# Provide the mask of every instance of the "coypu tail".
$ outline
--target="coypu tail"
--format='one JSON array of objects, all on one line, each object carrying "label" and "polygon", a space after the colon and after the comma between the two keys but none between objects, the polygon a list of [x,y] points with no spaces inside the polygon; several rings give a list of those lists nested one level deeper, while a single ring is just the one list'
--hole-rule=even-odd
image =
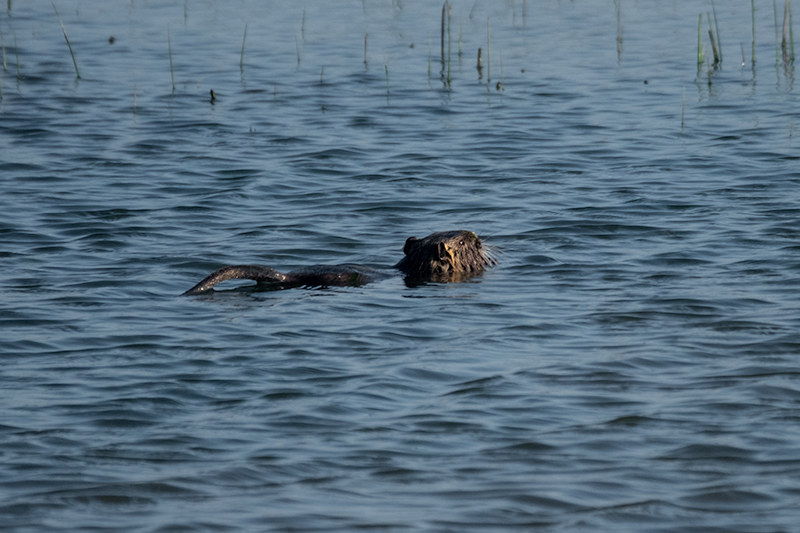
[{"label": "coypu tail", "polygon": [[250,279],[262,283],[281,283],[286,281],[287,276],[273,269],[259,265],[235,265],[223,267],[219,269],[208,276],[193,287],[182,294],[184,296],[201,294],[221,282],[232,279]]}]

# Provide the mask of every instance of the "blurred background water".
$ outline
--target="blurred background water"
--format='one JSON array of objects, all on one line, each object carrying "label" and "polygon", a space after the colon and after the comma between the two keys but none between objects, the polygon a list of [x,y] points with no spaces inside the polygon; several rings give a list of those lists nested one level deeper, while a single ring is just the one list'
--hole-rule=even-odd
[{"label": "blurred background water", "polygon": [[[136,2],[56,2],[79,69],[78,79],[56,13],[49,2],[8,2],[0,17],[5,62],[0,84],[0,294],[0,521],[9,531],[138,531],[341,530],[430,531],[791,531],[800,517],[800,295],[800,178],[797,149],[798,116],[793,64],[776,54],[776,24],[782,26],[784,8],[761,0],[715,6],[724,61],[715,68],[707,36],[705,63],[697,66],[697,15],[712,11],[707,1],[452,1],[443,63],[440,42],[442,3],[425,1],[274,2],[201,0]],[[467,283],[408,286],[399,277],[363,287],[259,292],[235,282],[199,299],[177,296],[224,263],[260,263],[282,270],[318,263],[358,262],[385,268],[400,259],[405,238],[450,229],[475,230],[496,252],[500,265]]]}]

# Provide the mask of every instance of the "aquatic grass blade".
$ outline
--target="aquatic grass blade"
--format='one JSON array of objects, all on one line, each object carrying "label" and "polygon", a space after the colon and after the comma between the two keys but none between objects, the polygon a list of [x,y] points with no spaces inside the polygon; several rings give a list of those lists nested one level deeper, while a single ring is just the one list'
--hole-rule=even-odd
[{"label": "aquatic grass blade", "polygon": [[487,83],[491,82],[491,28],[490,19],[491,18],[487,17],[487,52],[486,56],[487,70]]},{"label": "aquatic grass blade", "polygon": [[713,53],[714,59],[714,65],[720,64],[721,58],[718,45],[713,28],[713,23],[710,14],[707,13],[707,17],[709,25],[709,29],[708,31]]},{"label": "aquatic grass blade", "polygon": [[170,68],[171,81],[172,85],[172,92],[175,93],[175,86],[174,73],[172,56],[171,49],[171,37],[169,25],[168,26],[168,52]]},{"label": "aquatic grass blade", "polygon": [[685,87],[683,87],[681,115],[681,130],[683,131],[684,127],[685,109]]},{"label": "aquatic grass blade", "polygon": [[776,63],[779,63],[781,55],[780,50],[780,42],[778,20],[778,10],[776,0],[773,0],[773,5],[774,23],[775,33],[776,55]]},{"label": "aquatic grass blade", "polygon": [[755,25],[755,11],[754,0],[751,0],[751,13],[752,35],[752,41],[751,62],[754,66],[756,62],[756,48]]},{"label": "aquatic grass blade", "polygon": [[445,42],[446,20],[447,0],[444,1],[442,8],[441,18],[440,49],[440,55],[442,67],[444,68],[445,60]]},{"label": "aquatic grass blade", "polygon": [[4,36],[1,28],[0,30],[0,48],[2,48],[3,71],[6,72],[7,70],[7,59],[6,50],[4,42]]},{"label": "aquatic grass blade", "polygon": [[702,14],[703,13],[699,14],[698,31],[698,38],[697,57],[697,61],[698,65],[702,64],[704,60],[704,54],[702,42]]},{"label": "aquatic grass blade", "polygon": [[69,51],[73,61],[74,67],[76,72],[76,76],[79,80],[81,78],[75,56],[71,47],[63,21],[58,12],[56,7],[54,3],[52,3],[55,12],[59,20],[65,40],[68,46]]},{"label": "aquatic grass blade", "polygon": [[621,0],[614,0],[616,17],[616,37],[617,59],[618,62],[621,61],[621,55],[623,48],[623,28],[621,20]]},{"label": "aquatic grass blade", "polygon": [[463,28],[462,27],[462,23],[460,19],[459,24],[459,28],[458,47],[458,51],[459,63],[463,52],[462,35]]},{"label": "aquatic grass blade", "polygon": [[452,66],[451,55],[452,42],[451,33],[451,15],[452,9],[448,0],[447,4],[447,62],[446,85],[449,87],[451,84],[451,64]]},{"label": "aquatic grass blade", "polygon": [[246,22],[245,26],[241,51],[240,62],[240,70],[243,70],[243,63],[245,48],[247,29],[248,26]]},{"label": "aquatic grass blade", "polygon": [[17,40],[16,33],[14,35],[14,45],[16,64],[17,75],[17,79],[21,79],[21,65],[19,55],[19,49],[17,44]]},{"label": "aquatic grass blade", "polygon": [[790,0],[786,0],[784,8],[783,31],[782,35],[781,46],[782,56],[784,63],[788,63],[794,60],[792,31],[791,28],[791,5]]},{"label": "aquatic grass blade", "polygon": [[716,44],[718,51],[719,62],[721,63],[723,59],[721,43],[721,35],[719,30],[718,21],[716,15],[715,5],[713,0],[711,2],[712,6],[713,24],[714,24],[715,38]]},{"label": "aquatic grass blade", "polygon": [[791,4],[790,0],[786,0],[789,4],[789,30],[790,52],[790,60],[793,62],[795,58],[794,50],[793,31],[792,17]]}]

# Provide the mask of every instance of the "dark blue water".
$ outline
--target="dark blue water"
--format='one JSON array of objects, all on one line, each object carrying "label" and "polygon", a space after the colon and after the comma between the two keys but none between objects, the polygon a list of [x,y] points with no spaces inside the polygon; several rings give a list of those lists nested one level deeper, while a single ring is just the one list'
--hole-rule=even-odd
[{"label": "dark blue water", "polygon": [[[446,66],[440,60],[440,2],[224,2],[210,1],[57,3],[80,70],[77,77],[53,5],[13,2],[0,16],[6,63],[0,82],[0,523],[9,531],[349,531],[792,531],[800,518],[800,165],[797,141],[800,121],[793,63],[776,60],[774,5],[757,1],[754,65],[750,5],[716,5],[723,52],[721,69],[707,61],[697,67],[697,17],[712,7],[704,2],[453,2]],[[258,292],[246,283],[228,282],[209,295],[188,299],[177,296],[222,264],[257,262],[284,271],[308,264],[356,262],[385,268],[400,259],[405,238],[453,228],[479,232],[500,265],[465,283],[408,285],[399,277],[362,287]]]}]

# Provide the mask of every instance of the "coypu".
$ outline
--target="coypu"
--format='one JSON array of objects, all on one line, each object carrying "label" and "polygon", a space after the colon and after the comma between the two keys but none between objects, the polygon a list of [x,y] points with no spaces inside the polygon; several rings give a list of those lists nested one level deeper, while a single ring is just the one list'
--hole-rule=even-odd
[{"label": "coypu", "polygon": [[[446,282],[450,281],[457,282],[479,273],[496,262],[485,250],[480,239],[475,233],[461,230],[434,233],[422,239],[411,237],[406,241],[404,248],[404,258],[393,267],[412,280]],[[392,276],[391,272],[360,265],[345,264],[341,265],[315,265],[294,270],[284,274],[262,265],[234,265],[220,268],[187,291],[182,295],[194,295],[203,293],[222,281],[233,279],[250,279],[277,289],[305,286],[358,286]]]}]

